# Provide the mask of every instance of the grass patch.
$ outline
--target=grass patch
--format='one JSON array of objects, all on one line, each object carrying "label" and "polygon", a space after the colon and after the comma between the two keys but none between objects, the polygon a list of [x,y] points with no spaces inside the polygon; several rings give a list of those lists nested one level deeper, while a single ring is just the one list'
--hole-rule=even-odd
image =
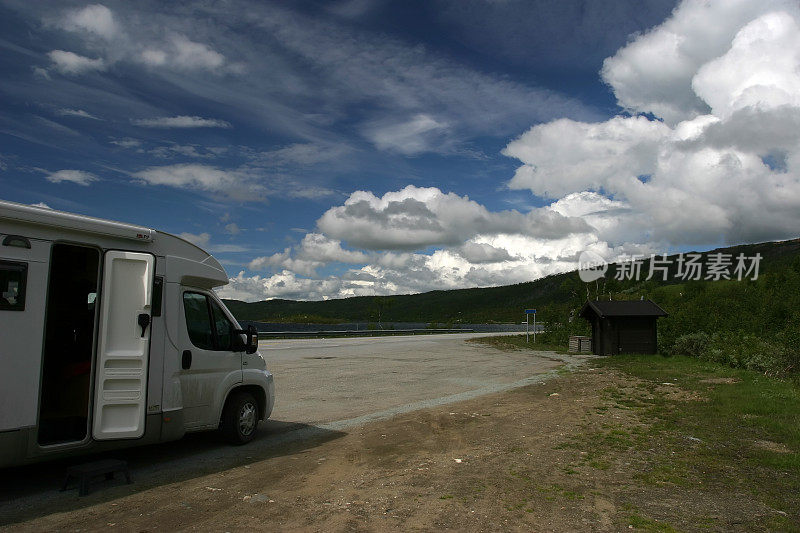
[{"label": "grass patch", "polygon": [[587,464],[591,467],[598,470],[608,470],[611,466],[609,462],[595,459],[587,460]]},{"label": "grass patch", "polygon": [[568,353],[565,346],[544,343],[540,340],[541,335],[535,343],[531,334],[526,342],[526,335],[522,335],[509,335],[481,337],[470,339],[466,342],[473,342],[488,345],[498,349],[509,351],[514,350],[554,351],[560,353]]},{"label": "grass patch", "polygon": [[667,533],[677,532],[677,530],[667,524],[666,524],[635,514],[629,516],[627,521],[629,525],[636,529],[647,531],[660,532],[669,532]]},{"label": "grass patch", "polygon": [[[789,524],[800,529],[799,519],[787,522],[784,516],[800,517],[800,385],[796,379],[776,379],[754,371],[730,368],[696,358],[622,355],[594,360],[595,365],[613,368],[643,380],[646,386],[610,387],[603,391],[604,399],[615,407],[631,409],[640,420],[650,426],[646,436],[607,427],[592,437],[593,451],[587,458],[592,466],[602,464],[631,450],[644,451],[658,447],[660,453],[649,457],[647,465],[636,477],[643,483],[658,485],[690,486],[698,490],[743,492],[785,515],[775,517],[778,527]],[[637,528],[668,532],[670,527],[643,519],[629,524]]]}]

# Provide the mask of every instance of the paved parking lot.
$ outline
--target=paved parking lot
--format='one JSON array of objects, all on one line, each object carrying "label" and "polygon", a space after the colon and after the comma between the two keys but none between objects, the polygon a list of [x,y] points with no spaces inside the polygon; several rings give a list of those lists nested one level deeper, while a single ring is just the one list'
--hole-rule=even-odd
[{"label": "paved parking lot", "polygon": [[368,416],[377,416],[388,410],[401,412],[448,401],[452,395],[474,396],[513,387],[516,382],[549,371],[563,364],[563,356],[514,352],[502,352],[483,345],[465,342],[469,338],[487,334],[449,334],[368,338],[304,339],[261,341],[260,349],[275,377],[276,387],[276,404],[273,419],[322,424]]},{"label": "paved parking lot", "polygon": [[[261,424],[259,436],[246,446],[232,447],[220,441],[213,432],[188,435],[180,441],[110,452],[101,456],[80,457],[4,470],[0,479],[0,525],[55,512],[75,509],[120,497],[130,493],[249,464],[264,458],[293,453],[300,447],[343,436],[350,428],[415,410],[474,398],[543,380],[561,366],[582,361],[586,356],[566,356],[548,352],[506,352],[465,340],[483,334],[454,334],[364,338],[265,340],[259,345],[276,380],[276,407],[270,420]],[[128,460],[133,474],[134,485],[113,484],[84,498],[78,498],[77,491],[58,492],[66,466],[100,457],[112,457]]]}]

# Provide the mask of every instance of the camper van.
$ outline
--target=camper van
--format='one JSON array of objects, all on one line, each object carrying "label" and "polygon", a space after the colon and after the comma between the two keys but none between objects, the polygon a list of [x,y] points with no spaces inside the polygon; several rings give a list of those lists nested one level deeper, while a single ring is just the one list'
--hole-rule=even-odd
[{"label": "camper van", "polygon": [[243,329],[212,290],[229,282],[224,269],[214,257],[184,239],[153,229],[0,200],[0,467],[87,452],[180,439],[187,432],[217,429],[233,444],[247,443],[255,435],[258,421],[270,417],[274,402],[273,378],[257,348],[257,334],[253,326]]}]

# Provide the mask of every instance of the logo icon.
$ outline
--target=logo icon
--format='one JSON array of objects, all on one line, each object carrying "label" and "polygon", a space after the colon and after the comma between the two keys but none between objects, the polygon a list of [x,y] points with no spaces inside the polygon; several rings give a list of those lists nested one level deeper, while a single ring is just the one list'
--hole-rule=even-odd
[{"label": "logo icon", "polygon": [[578,273],[581,281],[588,283],[605,276],[609,266],[603,257],[596,253],[588,250],[580,253],[578,265]]}]

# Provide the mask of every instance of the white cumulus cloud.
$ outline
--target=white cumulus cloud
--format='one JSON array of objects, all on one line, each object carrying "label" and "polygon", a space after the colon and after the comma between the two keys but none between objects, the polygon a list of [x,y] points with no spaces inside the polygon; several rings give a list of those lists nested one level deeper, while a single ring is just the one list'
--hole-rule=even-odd
[{"label": "white cumulus cloud", "polygon": [[92,4],[79,9],[67,11],[66,15],[58,21],[58,25],[67,30],[85,32],[99,36],[105,39],[112,39],[118,34],[119,28],[115,20],[112,12],[106,6],[99,4]]},{"label": "white cumulus cloud", "polygon": [[653,114],[664,122],[643,116],[620,116],[598,123],[559,120],[535,126],[507,146],[503,153],[522,162],[509,184],[512,189],[527,189],[539,196],[559,199],[553,208],[568,213],[557,205],[567,201],[574,207],[578,198],[619,202],[615,221],[607,216],[585,214],[584,219],[595,227],[601,237],[615,243],[632,237],[639,242],[667,242],[677,245],[778,239],[796,236],[800,218],[800,13],[795,2],[684,1],[665,23],[634,39],[604,64],[603,76],[614,89],[621,106],[633,111]]},{"label": "white cumulus cloud", "polygon": [[318,226],[326,235],[358,247],[376,250],[391,250],[416,249],[439,245],[457,245],[478,234],[519,233],[554,238],[589,229],[580,219],[566,217],[549,209],[538,209],[525,214],[512,210],[497,212],[491,212],[479,203],[454,193],[445,193],[436,188],[422,188],[409,185],[402,190],[387,193],[380,198],[368,191],[356,191],[345,201],[344,205],[331,208],[319,219]]},{"label": "white cumulus cloud", "polygon": [[230,128],[233,126],[228,122],[223,120],[205,118],[197,116],[182,116],[164,117],[160,117],[145,119],[138,119],[132,120],[132,124],[143,127],[172,129],[175,128]]},{"label": "white cumulus cloud", "polygon": [[93,115],[82,109],[77,109],[63,108],[58,110],[58,114],[62,116],[71,116],[96,120],[103,120],[98,117]]},{"label": "white cumulus cloud", "polygon": [[726,53],[731,47],[733,40],[745,25],[766,13],[782,11],[797,13],[797,4],[792,0],[684,0],[664,23],[635,38],[613,56],[605,60],[601,76],[613,89],[620,106],[633,112],[653,113],[672,124],[707,113],[709,104],[692,90],[692,79],[704,65]]},{"label": "white cumulus cloud", "polygon": [[182,35],[175,35],[170,40],[174,53],[173,62],[178,66],[189,69],[200,69],[213,70],[222,66],[225,62],[224,56],[212,49],[207,45],[202,43],[194,42]]},{"label": "white cumulus cloud", "polygon": [[[644,248],[625,244],[614,247],[598,240],[596,229],[570,212],[585,212],[590,203],[598,221],[620,207],[618,202],[601,202],[591,198],[583,198],[584,211],[577,205],[555,204],[525,214],[514,211],[492,211],[468,198],[436,189],[410,186],[378,197],[367,191],[354,192],[344,205],[332,208],[317,221],[318,230],[305,235],[299,244],[274,254],[255,258],[248,265],[249,270],[273,272],[269,275],[246,276],[243,272],[233,279],[225,294],[242,296],[251,290],[247,299],[282,297],[302,291],[301,299],[378,294],[413,293],[437,289],[517,283],[573,268],[581,250],[590,249],[609,259]],[[332,264],[353,265],[334,279],[323,270]],[[443,247],[429,252],[423,250],[436,244]]]},{"label": "white cumulus cloud", "polygon": [[[268,277],[256,276],[246,276],[244,272],[240,272],[236,277],[230,279],[230,284],[217,290],[220,297],[251,301],[276,298],[320,300],[342,293],[345,284],[341,279],[334,277],[329,277],[322,279],[312,279],[300,277],[293,272],[286,270]],[[367,288],[363,295],[370,294]],[[349,294],[350,290],[345,289],[344,292]]]},{"label": "white cumulus cloud", "polygon": [[257,202],[269,197],[298,198],[321,198],[334,194],[331,190],[303,183],[286,176],[270,174],[268,169],[246,165],[232,169],[226,169],[198,163],[180,163],[161,166],[153,166],[131,174],[134,179],[144,184],[156,186],[165,186],[201,192],[214,196],[218,195],[241,202]]},{"label": "white cumulus cloud", "polygon": [[279,253],[255,258],[248,264],[248,268],[255,271],[275,269],[287,270],[307,276],[316,276],[319,268],[329,263],[338,262],[352,264],[366,263],[370,257],[363,252],[343,249],[340,241],[332,239],[318,233],[307,233],[300,244],[294,248],[290,247]]},{"label": "white cumulus cloud", "polygon": [[638,245],[612,248],[606,243],[598,242],[594,235],[587,233],[556,239],[543,239],[519,235],[499,235],[476,238],[458,247],[437,250],[430,254],[406,252],[378,252],[369,254],[369,262],[361,266],[356,266],[336,276],[318,274],[325,263],[301,259],[289,247],[281,253],[256,259],[249,267],[254,270],[275,270],[271,275],[247,275],[243,272],[230,279],[230,284],[219,291],[222,296],[250,301],[274,298],[289,298],[307,300],[355,296],[415,293],[435,290],[517,283],[528,281],[550,274],[574,269],[581,250],[591,250],[610,260],[632,253],[649,253],[654,250]]},{"label": "white cumulus cloud", "polygon": [[290,166],[294,165],[303,166],[308,166],[335,161],[353,150],[349,147],[342,144],[320,143],[295,143],[274,150],[253,154],[252,159],[256,162],[262,162],[273,165]]},{"label": "white cumulus cloud", "polygon": [[496,247],[490,244],[470,241],[461,246],[458,252],[465,260],[472,264],[505,262],[513,259],[506,249]]},{"label": "white cumulus cloud", "polygon": [[176,24],[174,20],[162,19],[159,14],[150,12],[145,15],[132,16],[128,6],[116,6],[119,16],[103,4],[91,4],[81,8],[69,9],[42,17],[45,25],[65,30],[80,38],[85,45],[102,55],[91,63],[77,59],[82,57],[70,52],[74,57],[61,55],[56,58],[51,57],[59,70],[72,74],[93,70],[99,70],[118,62],[129,62],[152,68],[163,68],[185,72],[242,73],[242,64],[229,64],[223,54],[216,50],[210,43],[200,42],[189,37],[177,28],[192,31],[192,27],[182,24]]},{"label": "white cumulus cloud", "polygon": [[447,141],[447,135],[449,129],[446,123],[439,121],[427,114],[418,114],[409,119],[398,122],[385,120],[380,122],[367,125],[364,129],[364,134],[378,149],[398,152],[405,155],[415,155],[428,151],[434,151]]},{"label": "white cumulus cloud", "polygon": [[79,55],[69,51],[59,50],[53,50],[47,54],[53,64],[54,68],[63,74],[72,75],[78,75],[93,71],[105,70],[106,64],[102,58],[90,58]]},{"label": "white cumulus cloud", "polygon": [[176,164],[172,165],[153,167],[134,173],[133,177],[148,185],[173,187],[212,193],[220,193],[232,199],[254,201],[264,197],[264,187],[254,182],[246,175],[235,170],[224,170],[212,166],[197,164]]},{"label": "white cumulus cloud", "polygon": [[71,182],[83,186],[88,186],[92,183],[99,180],[97,176],[89,172],[78,170],[66,170],[66,169],[50,173],[44,177],[50,182],[55,183]]},{"label": "white cumulus cloud", "polygon": [[726,119],[736,111],[752,108],[762,110],[785,106],[800,108],[800,29],[797,18],[786,12],[780,11],[765,14],[744,26],[736,35],[729,50],[724,54],[703,65],[692,80],[692,88],[697,95],[710,106],[713,115]]},{"label": "white cumulus cloud", "polygon": [[184,70],[199,70],[216,71],[225,65],[226,61],[224,55],[216,51],[206,44],[193,41],[181,34],[173,34],[159,47],[149,47],[141,51],[138,57],[139,61],[150,67],[159,67],[168,66]]},{"label": "white cumulus cloud", "polygon": [[342,247],[341,242],[318,233],[308,233],[304,237],[300,245],[296,251],[299,257],[303,259],[324,262],[361,263],[368,261],[368,255],[359,251],[347,250]]},{"label": "white cumulus cloud", "polygon": [[515,189],[530,189],[535,195],[551,198],[558,198],[571,192],[613,186],[626,186],[636,180],[638,176],[653,174],[664,137],[670,136],[670,128],[661,122],[650,120],[644,117],[617,117],[602,123],[586,123],[563,119],[536,126],[508,145],[502,153],[527,163],[518,169],[509,186]]}]

